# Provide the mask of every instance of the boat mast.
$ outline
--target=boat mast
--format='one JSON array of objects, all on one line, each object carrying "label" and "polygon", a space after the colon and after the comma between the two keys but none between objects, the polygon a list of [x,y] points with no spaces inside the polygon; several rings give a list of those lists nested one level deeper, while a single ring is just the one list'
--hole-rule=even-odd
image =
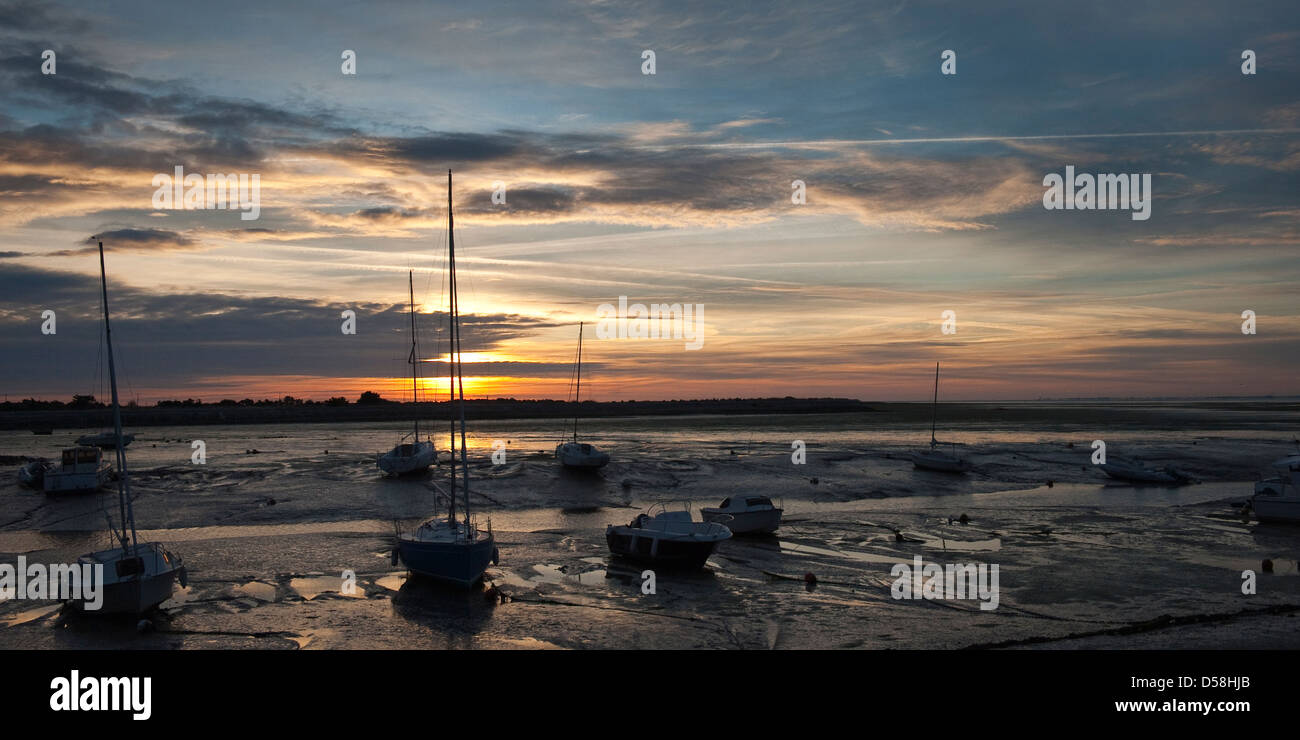
[{"label": "boat mast", "polygon": [[105,338],[110,378],[116,454],[119,476],[118,485],[119,503],[123,524],[123,530],[119,536],[124,552],[127,550],[126,527],[129,523],[132,545],[137,545],[137,537],[129,491],[129,478],[126,466],[119,399],[115,376],[115,368],[113,354],[106,283],[106,274],[102,241],[98,245],[101,270],[101,282],[105,329]]},{"label": "boat mast", "polygon": [[934,400],[932,408],[932,425],[931,446],[932,448],[937,445],[937,441],[935,437],[935,426],[937,415],[937,393],[939,373],[939,362],[936,362],[935,386],[934,391]]},{"label": "boat mast", "polygon": [[452,215],[452,172],[449,168],[448,174],[449,254],[452,266],[451,274],[453,307],[452,312],[452,319],[454,330],[455,354],[455,372],[457,379],[459,395],[461,462],[464,478],[464,520],[467,525],[467,535],[472,541],[474,533],[468,531],[470,520],[469,489],[469,477],[466,446],[465,399],[464,394],[461,340],[458,305],[458,292],[455,281],[454,258],[454,239]]},{"label": "boat mast", "polygon": [[419,445],[419,427],[418,420],[419,416],[418,397],[418,358],[414,307],[413,284],[413,271],[409,271],[408,276],[410,295],[411,349],[410,362],[412,366],[413,396],[413,401],[416,405],[416,414],[414,424],[414,435],[413,444]]},{"label": "boat mast", "polygon": [[[448,238],[449,254],[448,263],[449,305],[448,330],[449,401],[453,406],[456,398],[456,367],[455,356],[456,346],[455,339],[456,315],[454,247],[451,183],[451,169],[448,175]],[[454,525],[456,518],[456,496],[457,492],[456,467],[456,423],[454,410],[449,416],[451,426],[450,433],[450,452],[451,456],[450,479],[450,501],[447,520]]]},{"label": "boat mast", "polygon": [[575,393],[575,408],[574,431],[573,437],[576,444],[578,440],[577,430],[580,408],[581,363],[583,323],[580,321],[580,327],[578,351],[577,362],[577,381]]}]

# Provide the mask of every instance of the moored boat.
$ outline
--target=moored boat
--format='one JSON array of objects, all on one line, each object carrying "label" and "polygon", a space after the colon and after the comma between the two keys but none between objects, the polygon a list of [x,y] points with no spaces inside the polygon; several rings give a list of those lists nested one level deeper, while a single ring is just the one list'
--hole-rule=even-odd
[{"label": "moored boat", "polygon": [[[118,435],[112,432],[107,431],[99,433],[80,436],[76,441],[78,445],[98,447],[104,449],[111,449],[116,447]],[[128,446],[134,440],[136,435],[133,433],[127,433],[122,435],[122,447]]]},{"label": "moored boat", "polygon": [[589,443],[578,442],[578,423],[581,409],[580,400],[582,357],[582,333],[583,325],[580,321],[579,336],[575,373],[576,382],[574,395],[575,411],[573,429],[573,440],[559,443],[555,449],[555,456],[565,468],[584,470],[594,470],[604,467],[610,461],[610,455]]},{"label": "moored boat", "polygon": [[[113,526],[111,514],[108,521],[113,535],[119,546],[82,555],[76,562],[93,566],[92,577],[99,579],[95,589],[83,589],[81,598],[68,598],[64,603],[73,609],[96,613],[117,613],[140,614],[147,612],[170,597],[177,579],[183,587],[187,584],[186,571],[181,558],[157,543],[139,542],[135,524],[125,450],[126,442],[122,433],[120,404],[117,389],[102,241],[99,248],[107,361],[112,395],[112,412],[118,475],[117,486],[120,528]],[[76,448],[80,450],[89,449],[98,455],[98,448]],[[90,598],[93,591],[97,598]]]},{"label": "moored boat", "polygon": [[705,507],[701,509],[702,518],[707,522],[716,522],[724,525],[736,535],[751,534],[766,534],[774,532],[779,528],[782,519],[783,509],[774,505],[769,497],[758,495],[739,495],[725,498],[718,507]]},{"label": "moored boat", "polygon": [[43,489],[44,479],[46,473],[55,466],[51,463],[42,459],[26,462],[19,468],[18,475],[20,482],[32,488]]},{"label": "moored boat", "polygon": [[971,469],[970,462],[956,454],[954,445],[949,444],[950,452],[944,452],[935,436],[937,419],[937,398],[939,379],[939,362],[936,363],[934,394],[932,409],[932,422],[931,437],[929,449],[913,454],[912,460],[916,468],[939,472],[954,473],[963,473]]},{"label": "moored boat", "polygon": [[113,475],[110,463],[104,459],[102,450],[96,447],[80,446],[63,450],[58,464],[52,466],[44,472],[42,479],[42,487],[45,493],[69,493],[95,491],[108,483]]},{"label": "moored boat", "polygon": [[1280,475],[1255,483],[1255,495],[1250,500],[1251,508],[1259,522],[1300,523],[1300,454],[1273,461],[1272,466]]},{"label": "moored boat", "polygon": [[[398,533],[396,555],[413,573],[461,587],[470,587],[482,580],[487,566],[500,560],[490,522],[486,530],[480,529],[470,513],[469,470],[466,450],[465,403],[452,210],[452,174],[448,171],[448,281],[449,288],[448,341],[449,389],[459,415],[459,430],[455,417],[451,423],[451,442],[450,491],[446,496],[450,503],[446,518],[435,515],[410,532]],[[463,492],[462,519],[457,519],[458,467],[463,476],[458,489]],[[459,461],[456,455],[459,435]],[[434,488],[441,494],[441,489],[434,483]]]},{"label": "moored boat", "polygon": [[688,508],[669,509],[666,504],[657,504],[645,513],[640,514],[627,525],[608,525],[606,532],[607,544],[612,554],[641,563],[669,567],[701,568],[720,543],[733,535],[727,526],[714,522],[695,522]]}]

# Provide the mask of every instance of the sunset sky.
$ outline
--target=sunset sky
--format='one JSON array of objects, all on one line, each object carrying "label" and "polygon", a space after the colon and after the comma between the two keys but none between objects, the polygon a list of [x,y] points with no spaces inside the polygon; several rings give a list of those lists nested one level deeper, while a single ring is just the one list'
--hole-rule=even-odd
[{"label": "sunset sky", "polygon": [[[438,359],[445,297],[446,170],[455,170],[456,238],[470,394],[565,398],[579,321],[594,322],[602,302],[704,304],[704,347],[687,352],[681,340],[586,339],[584,396],[602,400],[775,396],[838,396],[880,400],[927,400],[936,359],[944,364],[943,398],[955,400],[1104,396],[1300,395],[1300,17],[1292,0],[1260,3],[1006,3],[571,2],[371,3],[354,2],[0,3],[0,388],[9,400],[102,392],[96,237],[104,239],[123,394],[142,399],[357,395],[370,388],[397,399],[408,385],[407,271],[414,270],[424,357]],[[1046,211],[1042,178],[1069,165],[1084,173],[1151,173],[1155,196],[1149,221],[1132,220],[1129,211]],[[238,210],[154,210],[152,178],[179,165],[188,173],[259,174],[261,218],[243,221]],[[956,51],[957,75],[940,74],[942,50]],[[344,309],[357,311],[357,335],[340,333]],[[40,333],[44,309],[57,312],[57,335]],[[1242,50],[1256,52],[1258,74],[1242,75]],[[1255,311],[1259,333],[1243,336],[1241,313]],[[356,75],[341,74],[343,49],[356,51]],[[656,75],[642,75],[642,50],[655,51]],[[790,202],[794,179],[807,183],[807,203]],[[56,74],[41,74],[44,49],[56,52]],[[941,333],[943,311],[956,312],[957,333]],[[506,205],[491,202],[495,181],[506,183]]]}]

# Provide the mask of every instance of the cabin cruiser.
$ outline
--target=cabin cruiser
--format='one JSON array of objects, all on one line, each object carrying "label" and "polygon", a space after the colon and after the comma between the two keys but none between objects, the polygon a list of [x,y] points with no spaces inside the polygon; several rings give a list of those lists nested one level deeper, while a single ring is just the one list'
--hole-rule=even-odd
[{"label": "cabin cruiser", "polygon": [[666,504],[657,504],[646,512],[640,514],[627,525],[609,525],[606,531],[607,543],[612,554],[635,561],[653,565],[701,568],[720,542],[730,538],[733,534],[727,526],[714,522],[695,522],[689,508],[669,509]]},{"label": "cabin cruiser", "polygon": [[64,449],[59,464],[46,470],[43,476],[43,490],[47,493],[94,491],[108,483],[112,475],[111,465],[104,459],[102,451],[98,447],[79,446],[72,448]]},{"label": "cabin cruiser", "polygon": [[1272,467],[1279,472],[1280,476],[1255,483],[1255,493],[1250,502],[1257,519],[1262,522],[1277,522],[1300,523],[1300,455],[1295,455],[1272,462]]},{"label": "cabin cruiser", "polygon": [[776,531],[780,527],[783,509],[773,505],[771,499],[765,496],[752,495],[726,497],[718,507],[706,507],[701,509],[702,518],[707,522],[716,522],[724,525],[736,535],[749,534],[768,534]]}]

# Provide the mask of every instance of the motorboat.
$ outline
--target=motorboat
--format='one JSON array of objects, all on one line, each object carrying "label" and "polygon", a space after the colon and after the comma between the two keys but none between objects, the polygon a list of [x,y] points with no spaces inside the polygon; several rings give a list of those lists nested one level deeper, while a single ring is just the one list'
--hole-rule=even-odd
[{"label": "motorboat", "polygon": [[1251,507],[1260,522],[1300,523],[1300,455],[1294,455],[1272,462],[1271,467],[1278,471],[1279,475],[1256,483],[1254,496],[1250,500]]},{"label": "motorboat", "polygon": [[99,447],[79,446],[63,450],[59,462],[45,470],[42,481],[42,487],[45,493],[66,493],[95,491],[107,484],[112,479],[112,466],[104,458],[103,452]]},{"label": "motorboat", "polygon": [[724,525],[736,535],[753,534],[766,534],[774,532],[779,528],[782,519],[783,509],[774,505],[769,497],[757,495],[742,495],[725,498],[718,507],[706,507],[701,509],[702,518],[707,522],[716,522]]},{"label": "motorboat", "polygon": [[606,540],[612,554],[634,561],[652,565],[702,568],[719,543],[731,537],[733,532],[726,526],[715,522],[695,522],[689,508],[668,508],[668,504],[657,504],[646,512],[640,514],[627,525],[608,525],[606,532]]}]

